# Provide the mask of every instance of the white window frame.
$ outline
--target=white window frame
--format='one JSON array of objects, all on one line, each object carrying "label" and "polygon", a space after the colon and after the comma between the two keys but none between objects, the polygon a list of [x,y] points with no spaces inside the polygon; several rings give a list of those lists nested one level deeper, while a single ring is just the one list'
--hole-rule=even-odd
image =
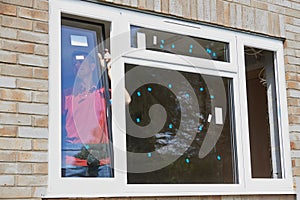
[{"label": "white window frame", "polygon": [[[292,186],[291,161],[290,153],[287,114],[287,105],[283,58],[283,47],[281,41],[274,40],[218,28],[195,24],[153,15],[136,12],[108,6],[72,0],[50,0],[49,39],[49,177],[47,197],[107,197],[130,196],[172,196],[195,195],[225,195],[258,194],[294,194]],[[126,134],[121,130],[126,130],[125,123],[125,114],[124,97],[119,89],[125,86],[124,75],[124,63],[126,63],[188,71],[193,72],[196,68],[198,73],[216,75],[216,71],[221,76],[233,78],[234,98],[235,132],[238,163],[239,184],[149,184],[127,184],[127,177],[123,170],[126,170]],[[113,98],[112,110],[113,114],[112,126],[113,130],[115,178],[60,178],[61,160],[61,102],[61,35],[61,14],[69,14],[101,21],[111,22],[110,42],[112,58],[115,58],[112,67],[112,74],[114,78],[112,82]],[[277,89],[280,111],[279,111],[282,164],[283,179],[251,179],[250,149],[248,127],[246,96],[246,89],[244,55],[244,46],[250,46],[276,52],[276,61],[275,65]],[[188,34],[192,36],[225,42],[229,42],[230,56],[230,62],[222,62],[190,57],[173,55],[145,50],[138,50],[130,47],[130,25],[134,25],[181,34]]]}]

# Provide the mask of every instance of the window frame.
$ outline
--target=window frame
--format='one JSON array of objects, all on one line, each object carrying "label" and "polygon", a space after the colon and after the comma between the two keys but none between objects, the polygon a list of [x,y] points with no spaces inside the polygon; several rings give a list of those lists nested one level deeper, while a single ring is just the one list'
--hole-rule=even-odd
[{"label": "window frame", "polygon": [[[194,195],[226,195],[249,194],[294,194],[292,186],[291,159],[290,153],[287,114],[287,105],[283,57],[283,46],[281,41],[213,27],[197,24],[182,21],[108,6],[79,1],[61,0],[50,0],[49,39],[49,172],[47,197],[107,197],[130,196],[171,196]],[[125,87],[124,74],[124,63],[135,64],[188,71],[194,69],[188,66],[193,66],[197,72],[214,75],[218,70],[219,76],[233,77],[233,89],[235,132],[238,163],[238,184],[178,184],[174,185],[168,184],[135,184],[131,185],[126,183],[126,173],[122,172],[126,167],[126,134],[121,130],[126,130],[125,123],[125,99],[119,89]],[[112,111],[113,115],[112,126],[114,153],[115,177],[107,179],[101,178],[60,178],[61,160],[57,158],[61,155],[61,122],[61,57],[61,34],[60,36],[62,14],[68,14],[111,23],[110,37],[111,55],[115,60],[112,65],[112,74],[114,78],[112,82],[113,96]],[[279,101],[280,111],[278,118],[280,122],[281,150],[283,179],[251,179],[250,147],[248,135],[248,119],[239,117],[247,114],[247,101],[243,50],[245,46],[251,46],[276,52],[276,61],[275,65],[277,93]],[[229,43],[229,55],[230,59],[229,63],[183,56],[179,56],[146,50],[131,48],[130,41],[130,25],[133,25],[181,34],[188,34],[192,36],[210,39]],[[82,188],[82,190],[75,189],[73,188]]]}]

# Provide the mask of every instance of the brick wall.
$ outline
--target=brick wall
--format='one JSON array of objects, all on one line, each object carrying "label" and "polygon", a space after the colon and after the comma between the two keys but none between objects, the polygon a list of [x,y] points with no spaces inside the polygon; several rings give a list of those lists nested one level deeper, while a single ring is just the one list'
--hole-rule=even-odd
[{"label": "brick wall", "polygon": [[29,198],[40,197],[45,191],[47,183],[47,153],[48,145],[47,141],[48,135],[48,57],[48,2],[45,0],[1,0],[0,6],[0,15],[1,26],[0,35],[0,67],[0,199],[17,198]]},{"label": "brick wall", "polygon": [[[0,0],[0,21],[1,25],[0,36],[0,172],[0,199],[14,198],[19,199],[23,198],[30,199],[39,198],[45,191],[47,183],[47,167],[48,107],[48,0]],[[285,45],[285,62],[287,86],[290,131],[293,172],[295,179],[300,175],[300,61],[300,0],[106,0],[101,1],[107,3],[133,7],[139,9],[161,13],[191,20],[204,22],[232,28],[286,38]],[[200,197],[194,199],[227,199],[294,199],[293,195],[278,195],[276,196],[252,196],[234,197],[230,196]],[[190,198],[175,198],[171,199],[192,199]]]}]

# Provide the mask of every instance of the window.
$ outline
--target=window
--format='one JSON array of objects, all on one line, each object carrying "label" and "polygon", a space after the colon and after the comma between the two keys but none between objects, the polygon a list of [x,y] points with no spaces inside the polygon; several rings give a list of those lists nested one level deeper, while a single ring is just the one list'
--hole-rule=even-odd
[{"label": "window", "polygon": [[286,94],[283,60],[283,47],[281,41],[217,28],[170,19],[164,17],[140,13],[83,1],[53,0],[51,4],[50,29],[50,70],[49,179],[48,197],[161,196],[190,195],[263,194],[293,194],[289,149]]},{"label": "window", "polygon": [[113,165],[113,156],[111,124],[110,92],[110,82],[107,71],[109,63],[110,55],[108,50],[104,45],[104,24],[91,23],[79,20],[73,20],[63,17],[61,29],[61,70],[62,74],[61,78],[62,126],[62,144],[61,167],[62,177],[104,177],[106,178],[114,176]]}]

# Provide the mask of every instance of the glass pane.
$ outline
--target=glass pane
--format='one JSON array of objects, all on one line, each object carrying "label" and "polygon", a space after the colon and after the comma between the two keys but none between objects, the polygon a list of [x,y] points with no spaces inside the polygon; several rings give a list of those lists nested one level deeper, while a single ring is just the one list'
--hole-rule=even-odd
[{"label": "glass pane", "polygon": [[234,131],[232,109],[232,79],[223,77],[211,76],[194,73],[125,64],[126,75],[125,79],[126,87],[131,95],[132,100],[127,109],[126,123],[127,141],[127,179],[129,184],[189,184],[212,183],[238,183],[237,170],[236,171],[237,162],[235,154]]},{"label": "glass pane", "polygon": [[101,67],[97,53],[103,53],[104,48],[99,45],[103,40],[102,35],[103,26],[67,20],[63,20],[63,24],[61,28],[61,36],[62,40],[61,47],[61,70],[62,74],[61,77],[62,83],[61,87],[62,117],[62,156],[61,177],[113,177],[112,162],[113,152],[110,144],[111,138],[110,105],[107,103],[110,99],[108,78],[103,63]]},{"label": "glass pane", "polygon": [[274,52],[247,47],[245,47],[245,59],[246,67],[247,89],[248,111],[250,141],[252,178],[282,178],[279,135],[278,122],[277,100],[276,91],[274,65]]},{"label": "glass pane", "polygon": [[228,43],[211,40],[184,35],[166,32],[145,28],[135,26],[131,26],[131,47],[136,48],[145,48],[148,50],[158,51],[163,52],[194,57],[220,61],[229,62],[229,45]]}]

